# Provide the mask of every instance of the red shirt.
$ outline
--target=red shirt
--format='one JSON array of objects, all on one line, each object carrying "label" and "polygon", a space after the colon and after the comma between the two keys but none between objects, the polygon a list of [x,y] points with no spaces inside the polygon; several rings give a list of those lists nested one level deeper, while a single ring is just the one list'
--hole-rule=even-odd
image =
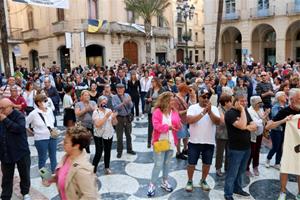
[{"label": "red shirt", "polygon": [[9,97],[10,101],[13,103],[17,105],[21,105],[21,107],[20,112],[25,113],[25,109],[27,106],[26,100],[21,96],[19,96],[15,99],[16,98]]}]

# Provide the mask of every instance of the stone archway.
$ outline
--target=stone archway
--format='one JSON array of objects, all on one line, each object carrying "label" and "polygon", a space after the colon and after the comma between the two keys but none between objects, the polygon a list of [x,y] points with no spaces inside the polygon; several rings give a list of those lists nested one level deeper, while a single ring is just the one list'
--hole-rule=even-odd
[{"label": "stone archway", "polygon": [[289,25],[286,34],[286,60],[289,58],[297,62],[300,62],[300,20],[298,20]]},{"label": "stone archway", "polygon": [[136,42],[132,41],[126,41],[123,45],[123,54],[125,59],[129,61],[127,62],[130,64],[138,64],[138,46]]},{"label": "stone archway", "polygon": [[240,65],[242,61],[242,47],[241,43],[242,41],[242,37],[241,33],[238,28],[233,27],[229,27],[225,29],[222,35],[221,44],[221,57],[223,61],[228,63],[229,62],[235,61]]},{"label": "stone archway", "polygon": [[106,49],[102,46],[96,44],[92,44],[86,47],[86,60],[87,64],[91,66],[94,65],[99,66],[103,66],[104,64],[104,51]]},{"label": "stone archway", "polygon": [[252,55],[257,62],[261,62],[265,64],[269,63],[270,62],[275,65],[276,61],[276,34],[275,30],[271,25],[267,24],[261,24],[257,26],[256,27],[252,33]]}]

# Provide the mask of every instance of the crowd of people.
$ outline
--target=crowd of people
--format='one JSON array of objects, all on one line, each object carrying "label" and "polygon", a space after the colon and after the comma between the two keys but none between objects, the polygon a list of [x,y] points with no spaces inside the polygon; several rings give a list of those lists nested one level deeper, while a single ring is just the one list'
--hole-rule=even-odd
[{"label": "crowd of people", "polygon": [[[91,66],[60,70],[55,62],[48,69],[44,63],[39,69],[30,72],[21,66],[15,69],[14,75],[4,80],[0,89],[0,151],[1,169],[3,174],[1,199],[10,199],[12,194],[14,168],[16,163],[21,179],[21,192],[25,200],[30,200],[29,192],[30,184],[30,153],[27,140],[27,136],[33,136],[38,156],[38,168],[43,172],[47,172],[46,161],[49,156],[50,162],[49,177],[41,172],[42,182],[46,186],[56,182],[62,199],[77,199],[85,197],[92,199],[99,198],[96,187],[96,173],[104,150],[104,171],[107,175],[113,173],[110,167],[110,161],[113,137],[117,137],[117,159],[123,156],[123,133],[126,137],[126,149],[128,154],[136,155],[132,141],[132,122],[147,118],[148,124],[148,133],[147,148],[153,148],[154,165],[147,193],[149,197],[155,196],[157,180],[161,171],[163,176],[161,187],[168,192],[172,192],[173,188],[168,179],[170,161],[175,153],[177,159],[187,160],[187,173],[188,181],[185,188],[187,192],[193,192],[193,175],[200,157],[202,161],[202,173],[199,184],[203,190],[207,191],[211,189],[206,180],[213,163],[217,176],[225,176],[224,199],[233,200],[233,193],[244,196],[251,196],[243,188],[242,183],[244,174],[250,177],[259,176],[260,159],[264,159],[265,167],[270,168],[272,158],[276,153],[274,167],[280,171],[285,128],[285,123],[295,115],[300,114],[300,66],[292,61],[282,64],[267,65],[246,61],[241,65],[219,62],[217,66],[202,62],[191,65],[178,63],[131,65],[123,61],[110,67]],[[66,128],[64,147],[66,154],[58,164],[56,155],[57,147],[57,117],[63,115],[63,123]],[[263,139],[272,141],[272,146],[266,158],[260,158],[260,150]],[[281,173],[281,191],[278,200],[286,200],[287,173]],[[92,138],[96,146],[92,163],[88,162],[90,151],[89,145]],[[297,177],[299,192],[295,199],[300,200],[300,171]],[[212,162],[215,153],[215,163]]]}]

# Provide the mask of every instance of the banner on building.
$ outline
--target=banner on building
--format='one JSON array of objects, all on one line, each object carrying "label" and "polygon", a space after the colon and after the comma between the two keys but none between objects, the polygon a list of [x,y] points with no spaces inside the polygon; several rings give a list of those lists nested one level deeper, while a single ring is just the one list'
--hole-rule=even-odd
[{"label": "banner on building", "polygon": [[67,49],[71,49],[72,47],[72,33],[68,32],[66,32],[65,35],[65,41],[66,47]]},{"label": "banner on building", "polygon": [[286,123],[285,133],[284,140],[283,149],[283,153],[281,161],[281,173],[300,175],[300,115],[295,115],[293,118]]},{"label": "banner on building", "polygon": [[98,32],[101,28],[108,25],[108,21],[106,20],[90,19],[88,19],[88,32],[90,33],[94,33]]},{"label": "banner on building", "polygon": [[40,6],[51,7],[56,8],[69,9],[69,0],[12,0],[15,2],[24,3],[34,5]]}]

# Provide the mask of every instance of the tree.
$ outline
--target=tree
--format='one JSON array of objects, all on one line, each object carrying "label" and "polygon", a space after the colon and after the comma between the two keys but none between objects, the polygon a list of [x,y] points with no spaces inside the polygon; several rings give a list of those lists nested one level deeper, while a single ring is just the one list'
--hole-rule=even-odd
[{"label": "tree", "polygon": [[4,1],[2,0],[0,0],[0,26],[1,44],[1,48],[3,57],[5,72],[6,77],[8,77],[12,74],[11,73],[9,62],[9,53],[8,38],[6,22],[6,18],[4,5]]},{"label": "tree", "polygon": [[154,16],[158,17],[162,17],[164,20],[163,13],[166,8],[170,5],[169,0],[124,0],[124,1],[126,5],[127,9],[133,11],[138,16],[142,17],[144,21],[145,34],[146,44],[146,61],[147,63],[151,63],[151,32],[152,26],[151,21]]},{"label": "tree", "polygon": [[217,64],[218,62],[219,49],[220,33],[221,26],[222,20],[223,10],[223,6],[224,0],[218,0],[218,11],[217,22],[216,31],[215,48],[215,58],[214,63]]}]

